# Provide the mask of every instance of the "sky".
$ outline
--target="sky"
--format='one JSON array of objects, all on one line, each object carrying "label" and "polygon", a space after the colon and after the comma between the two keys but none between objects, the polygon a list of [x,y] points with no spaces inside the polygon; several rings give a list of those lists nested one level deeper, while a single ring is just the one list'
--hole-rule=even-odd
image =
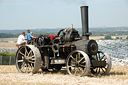
[{"label": "sky", "polygon": [[71,24],[73,24],[75,28],[81,28],[81,16],[80,7],[83,6],[89,6],[89,27],[115,27],[128,26],[128,0],[0,0],[0,30],[9,29],[11,30],[16,29],[27,29],[46,28],[67,28],[71,26]]}]

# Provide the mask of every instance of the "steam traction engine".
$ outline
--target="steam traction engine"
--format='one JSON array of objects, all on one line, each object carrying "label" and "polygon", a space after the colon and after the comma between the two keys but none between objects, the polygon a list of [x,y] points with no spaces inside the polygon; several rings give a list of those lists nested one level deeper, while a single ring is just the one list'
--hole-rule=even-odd
[{"label": "steam traction engine", "polygon": [[98,46],[96,41],[94,40],[89,40],[89,36],[92,34],[88,31],[88,6],[83,6],[81,7],[82,25],[82,36],[79,35],[77,30],[73,29],[73,27],[70,28],[72,29],[63,29],[58,32],[57,36],[48,35],[50,36],[41,35],[36,39],[28,43],[30,44],[23,46],[22,46],[19,48],[16,54],[16,66],[19,72],[24,73],[31,73],[29,72],[36,73],[40,68],[44,71],[51,69],[54,71],[59,71],[64,66],[66,66],[67,71],[70,75],[77,76],[81,76],[88,75],[89,71],[90,72],[93,74],[108,74],[111,68],[111,60],[107,53],[104,53],[100,51],[98,51]]}]

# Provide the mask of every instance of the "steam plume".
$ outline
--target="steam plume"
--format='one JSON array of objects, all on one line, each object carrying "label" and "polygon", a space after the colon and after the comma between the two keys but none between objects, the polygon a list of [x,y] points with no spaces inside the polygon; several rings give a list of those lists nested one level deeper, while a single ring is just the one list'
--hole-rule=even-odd
[{"label": "steam plume", "polygon": [[73,4],[82,5],[87,5],[87,1],[85,0],[0,0],[0,3],[20,3],[25,2],[23,3],[27,2],[25,3],[34,2],[45,3],[43,2],[47,3],[51,3],[62,2],[69,4]]},{"label": "steam plume", "polygon": [[64,2],[72,4],[85,5],[87,5],[87,1],[85,0],[63,0]]}]

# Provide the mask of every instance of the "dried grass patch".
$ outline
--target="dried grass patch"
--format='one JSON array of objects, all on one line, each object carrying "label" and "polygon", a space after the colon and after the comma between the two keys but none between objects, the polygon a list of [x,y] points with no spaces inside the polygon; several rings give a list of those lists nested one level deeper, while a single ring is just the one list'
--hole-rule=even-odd
[{"label": "dried grass patch", "polygon": [[115,79],[127,79],[128,77],[128,66],[112,66],[112,67],[108,75],[96,75],[98,76],[93,75],[90,77],[102,78]]},{"label": "dried grass patch", "polygon": [[[128,66],[112,66],[110,73],[107,75],[92,75],[92,74],[87,77],[102,78],[119,79],[127,79],[128,77]],[[13,73],[18,73],[18,72],[15,65],[9,65],[11,66],[7,65],[0,65],[0,74]],[[46,72],[42,72],[41,68],[38,73],[39,74],[44,74],[59,75],[69,75],[66,70],[66,68],[62,68],[61,71],[57,72],[47,71]]]},{"label": "dried grass patch", "polygon": [[0,65],[0,74],[3,73],[18,73],[18,72],[15,65]]},{"label": "dried grass patch", "polygon": [[62,70],[58,72],[42,72],[41,68],[39,71],[39,72],[33,75],[29,74],[18,73],[18,72],[15,65],[10,66],[6,65],[2,66],[0,64],[0,85],[92,85],[96,84],[97,85],[127,85],[128,83],[128,66],[112,66],[112,68],[109,74],[107,75],[101,75],[103,76],[99,75],[97,76],[93,75],[82,77],[73,77],[68,74],[65,68],[62,68]]}]

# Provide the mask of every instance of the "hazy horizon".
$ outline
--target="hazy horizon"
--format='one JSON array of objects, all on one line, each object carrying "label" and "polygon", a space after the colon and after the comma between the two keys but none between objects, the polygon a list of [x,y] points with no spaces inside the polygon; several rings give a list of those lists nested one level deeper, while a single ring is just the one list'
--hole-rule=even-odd
[{"label": "hazy horizon", "polygon": [[[65,27],[61,27],[53,28],[45,28],[41,27],[43,28],[22,28],[10,29],[0,29],[1,30],[26,30],[30,29],[30,30],[43,29],[65,29]],[[100,29],[113,28],[122,28],[122,27],[126,29],[128,29],[128,26],[123,26],[115,27],[117,26],[113,27],[108,27],[102,26],[104,27],[89,27],[89,29],[95,28],[95,29],[99,28],[97,29],[101,28]],[[72,27],[66,27],[66,29],[70,29]],[[82,27],[78,28],[74,27],[76,29],[82,29]]]}]

